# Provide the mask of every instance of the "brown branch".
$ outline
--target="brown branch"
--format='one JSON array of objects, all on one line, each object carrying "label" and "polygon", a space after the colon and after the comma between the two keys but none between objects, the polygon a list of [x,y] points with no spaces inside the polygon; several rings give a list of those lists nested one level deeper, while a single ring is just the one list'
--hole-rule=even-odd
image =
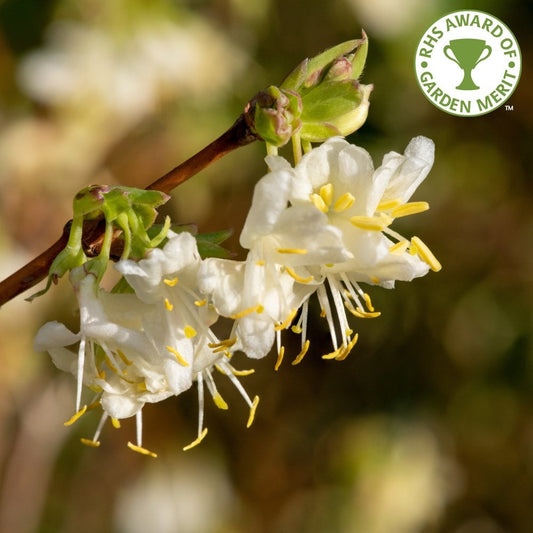
[{"label": "brown branch", "polygon": [[[145,189],[158,190],[168,194],[176,187],[190,178],[223,156],[237,148],[244,146],[258,139],[258,136],[251,131],[246,115],[248,105],[246,110],[226,132],[192,157],[146,187]],[[23,292],[33,287],[47,276],[50,266],[55,258],[67,244],[70,227],[70,222],[65,225],[61,237],[45,251],[0,283],[0,307]],[[94,256],[99,250],[105,224],[88,221],[84,226],[82,242],[87,255]]]}]

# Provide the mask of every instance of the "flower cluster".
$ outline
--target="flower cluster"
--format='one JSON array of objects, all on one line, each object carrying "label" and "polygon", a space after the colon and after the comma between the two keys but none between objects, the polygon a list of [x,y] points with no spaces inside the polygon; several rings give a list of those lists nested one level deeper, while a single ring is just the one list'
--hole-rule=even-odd
[{"label": "flower cluster", "polygon": [[[251,372],[237,370],[230,361],[237,350],[254,359],[266,356],[276,345],[278,369],[284,355],[282,331],[288,329],[301,336],[301,350],[292,363],[299,363],[311,346],[307,331],[308,305],[315,294],[329,329],[332,344],[321,356],[328,359],[344,360],[358,340],[350,325],[349,314],[359,318],[379,317],[361,283],[393,289],[395,281],[409,281],[441,266],[419,237],[406,238],[390,228],[395,219],[428,210],[428,203],[409,199],[433,166],[434,142],[421,136],[411,140],[403,155],[393,152],[386,155],[381,166],[375,170],[369,153],[338,136],[307,152],[294,167],[280,155],[267,155],[268,172],[256,185],[252,204],[240,237],[241,245],[248,250],[247,259],[240,261],[212,257],[202,260],[194,237],[189,233],[168,231],[161,247],[150,249],[143,259],[123,258],[115,265],[130,289],[126,293],[106,292],[99,285],[99,277],[86,263],[71,269],[70,278],[78,299],[80,311],[80,332],[75,334],[56,321],[44,325],[36,336],[35,349],[49,352],[57,368],[73,373],[77,380],[76,413],[66,424],[71,424],[92,407],[101,406],[103,413],[94,437],[82,441],[95,447],[107,418],[117,427],[120,419],[136,416],[137,441],[127,445],[135,451],[154,456],[142,443],[142,406],[181,394],[196,383],[199,401],[198,436],[185,450],[199,443],[208,431],[204,424],[204,386],[220,409],[229,407],[216,388],[214,376],[219,371],[234,384],[250,408],[247,426],[252,425],[259,398],[250,398],[238,378]],[[220,316],[234,321],[227,339],[218,339],[211,327]],[[83,386],[91,390],[93,397],[85,402]]]}]

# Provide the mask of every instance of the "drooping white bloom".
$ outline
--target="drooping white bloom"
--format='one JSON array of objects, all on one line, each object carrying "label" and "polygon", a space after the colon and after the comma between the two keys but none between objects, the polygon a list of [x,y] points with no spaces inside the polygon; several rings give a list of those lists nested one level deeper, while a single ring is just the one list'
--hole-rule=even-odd
[{"label": "drooping white bloom", "polygon": [[129,260],[119,262],[116,267],[125,277],[136,294],[110,294],[97,287],[95,276],[81,267],[72,271],[71,278],[80,305],[80,331],[76,335],[58,322],[46,323],[37,334],[34,345],[37,351],[48,351],[57,367],[74,374],[78,379],[76,413],[68,423],[72,423],[86,411],[87,405],[81,407],[82,385],[86,385],[96,393],[91,405],[100,404],[104,412],[93,440],[82,439],[85,444],[99,446],[98,437],[107,418],[111,417],[114,424],[118,426],[118,420],[135,415],[137,424],[137,444],[127,443],[131,449],[149,455],[156,455],[142,447],[142,409],[145,403],[153,403],[181,393],[197,381],[200,406],[198,430],[198,437],[189,447],[201,441],[207,431],[203,426],[203,387],[204,381],[217,406],[226,409],[227,405],[217,391],[212,375],[216,367],[232,381],[250,407],[249,426],[253,420],[258,398],[251,400],[236,377],[249,373],[236,371],[230,363],[233,340],[220,341],[209,328],[218,316],[199,297],[196,285],[196,274],[201,262],[194,237],[187,233],[177,234],[170,232],[168,242],[162,250],[154,248],[147,258],[137,262]]},{"label": "drooping white bloom", "polygon": [[[392,152],[385,156],[382,166],[375,170],[368,152],[339,138],[333,138],[306,154],[294,169],[283,157],[267,156],[267,162],[271,171],[256,184],[252,205],[240,238],[241,245],[250,250],[246,262],[238,265],[229,263],[221,267],[221,260],[211,260],[201,274],[201,285],[220,313],[237,319],[236,333],[243,350],[252,357],[262,357],[272,345],[275,331],[289,327],[301,305],[302,309],[297,323],[292,329],[302,334],[302,351],[295,361],[300,361],[308,346],[306,335],[307,303],[310,295],[316,291],[323,313],[328,323],[334,350],[323,357],[341,359],[347,356],[357,339],[348,324],[345,308],[357,317],[372,317],[380,315],[373,309],[370,297],[359,287],[359,281],[391,288],[396,280],[407,281],[427,273],[430,268],[438,270],[440,266],[427,247],[415,236],[410,242],[389,228],[394,219],[426,210],[429,206],[424,202],[408,202],[411,195],[428,173],[433,163],[434,149],[432,141],[423,137],[417,137],[411,141],[403,155]],[[264,309],[266,301],[272,310],[264,319],[257,312],[240,315],[249,309]],[[283,354],[278,335],[278,365]],[[261,343],[261,350],[254,349],[254,344]],[[326,287],[331,291],[332,307]],[[289,280],[282,291],[283,279]],[[259,272],[275,272],[272,276]]]}]

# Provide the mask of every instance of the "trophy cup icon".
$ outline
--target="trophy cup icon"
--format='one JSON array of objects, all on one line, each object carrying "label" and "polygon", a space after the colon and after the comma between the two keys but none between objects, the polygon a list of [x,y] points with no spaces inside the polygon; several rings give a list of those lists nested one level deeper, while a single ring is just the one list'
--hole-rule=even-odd
[{"label": "trophy cup icon", "polygon": [[480,88],[473,81],[471,74],[477,64],[486,59],[491,55],[492,50],[490,46],[485,44],[484,40],[478,39],[465,38],[459,39],[451,40],[449,44],[444,47],[443,51],[445,56],[456,63],[464,71],[464,75],[463,79],[456,89],[465,90],[475,90]]}]

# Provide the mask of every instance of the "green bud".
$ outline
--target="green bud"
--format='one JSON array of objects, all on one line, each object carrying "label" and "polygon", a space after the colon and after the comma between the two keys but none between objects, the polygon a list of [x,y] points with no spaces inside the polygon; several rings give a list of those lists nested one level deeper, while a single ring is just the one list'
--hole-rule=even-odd
[{"label": "green bud", "polygon": [[367,119],[369,104],[369,98],[373,85],[362,85],[353,79],[345,81],[325,81],[308,93],[303,98],[302,127],[300,133],[302,140],[310,142],[322,142],[333,136],[347,136],[361,127]]},{"label": "green bud", "polygon": [[260,92],[250,101],[245,110],[245,118],[250,129],[262,139],[273,146],[284,146],[301,127],[300,117],[302,110],[302,104],[300,96],[291,90],[271,86]]}]

